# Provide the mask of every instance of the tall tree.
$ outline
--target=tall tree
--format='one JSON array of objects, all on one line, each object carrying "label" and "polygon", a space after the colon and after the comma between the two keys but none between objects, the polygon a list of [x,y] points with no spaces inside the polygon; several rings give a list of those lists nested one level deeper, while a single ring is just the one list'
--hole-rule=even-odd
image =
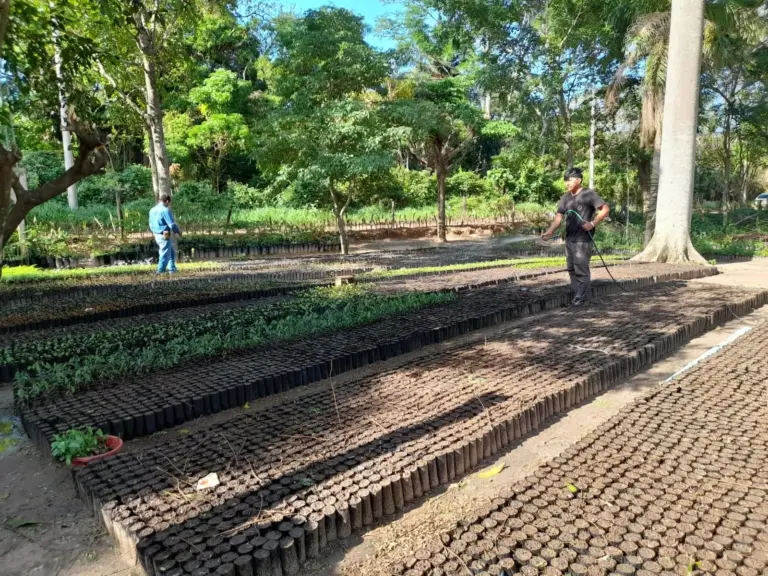
[{"label": "tall tree", "polygon": [[[608,101],[611,106],[617,105],[620,90],[627,78],[641,65],[642,79],[640,86],[642,105],[640,128],[640,144],[650,152],[649,158],[642,161],[640,168],[645,224],[645,244],[649,242],[654,232],[659,178],[664,98],[664,82],[666,74],[671,17],[668,0],[653,0],[641,5],[631,0],[614,0],[607,2],[606,12],[619,13],[635,19],[627,32],[625,54],[608,91]],[[750,58],[749,50],[744,49],[745,44],[751,44],[752,49],[765,37],[760,31],[766,25],[757,12],[759,3],[752,0],[705,1],[705,29],[702,49],[704,68],[712,73],[710,79],[722,81],[719,92],[730,92],[730,97],[724,100],[733,104],[723,106],[724,156],[725,172],[730,171],[731,122],[735,108],[733,101],[741,76],[737,70],[734,75],[723,71],[726,62],[746,66]]]},{"label": "tall tree", "polygon": [[365,180],[391,168],[394,162],[394,144],[391,131],[382,129],[378,120],[375,98],[364,98],[381,86],[388,70],[386,61],[364,41],[366,29],[361,18],[344,9],[323,8],[309,11],[301,18],[289,16],[276,21],[277,56],[272,72],[272,94],[276,102],[270,121],[265,124],[262,140],[263,149],[261,163],[264,169],[277,177],[277,184],[294,184],[296,193],[313,203],[331,207],[336,220],[343,254],[347,254],[349,249],[345,221],[347,207],[365,191]]},{"label": "tall tree", "polygon": [[[54,61],[59,99],[59,116],[65,167],[66,171],[74,165],[74,159],[73,152],[71,148],[72,138],[71,132],[68,129],[68,118],[67,89],[63,71],[63,62],[61,49],[59,39],[61,32],[58,25],[54,17],[53,24]],[[76,184],[72,184],[67,191],[69,209],[76,210],[78,206],[77,191]]]},{"label": "tall tree", "polygon": [[446,184],[448,175],[464,154],[475,141],[481,130],[484,121],[482,111],[468,99],[469,81],[462,76],[417,83],[412,97],[397,99],[389,105],[389,117],[394,124],[405,126],[405,141],[411,152],[425,168],[433,170],[437,177],[437,239],[443,243],[447,240],[446,213]]},{"label": "tall tree", "polygon": [[721,196],[721,206],[724,228],[727,224],[733,183],[733,149],[740,137],[742,121],[749,115],[753,104],[752,96],[756,94],[764,96],[767,70],[757,57],[768,39],[768,22],[751,9],[735,6],[728,12],[726,23],[710,31],[709,43],[717,48],[704,53],[709,56],[702,82],[704,92],[713,95],[712,108],[715,117],[720,119],[719,126],[722,146],[723,180]]},{"label": "tall tree", "polygon": [[618,102],[619,91],[625,80],[627,72],[633,69],[642,61],[644,66],[644,73],[640,87],[641,97],[640,138],[641,146],[650,152],[650,156],[641,160],[640,175],[643,192],[643,212],[645,217],[644,240],[645,245],[652,239],[655,226],[656,211],[659,177],[659,165],[661,154],[663,107],[664,97],[664,83],[667,67],[667,54],[670,13],[665,11],[641,15],[634,23],[627,34],[627,46],[625,59],[621,64],[609,89],[607,99],[610,106],[614,107]]},{"label": "tall tree", "polygon": [[672,3],[660,164],[659,203],[665,207],[657,216],[653,238],[636,260],[676,263],[681,262],[705,262],[693,246],[690,238],[696,151],[696,136],[699,106],[699,86],[701,73],[702,47],[704,27],[704,0],[673,0]]},{"label": "tall tree", "polygon": [[[172,56],[176,57],[181,69],[190,62],[187,41],[207,10],[227,10],[233,2],[226,0],[103,0],[96,11],[91,12],[92,21],[90,27],[102,47],[101,70],[110,85],[124,95],[131,95],[139,77],[144,90],[141,99],[142,116],[147,130],[149,155],[156,195],[172,193],[168,154],[163,123],[163,85],[160,79],[161,72],[168,73],[164,65]],[[137,102],[134,94],[131,108],[135,109]]]}]

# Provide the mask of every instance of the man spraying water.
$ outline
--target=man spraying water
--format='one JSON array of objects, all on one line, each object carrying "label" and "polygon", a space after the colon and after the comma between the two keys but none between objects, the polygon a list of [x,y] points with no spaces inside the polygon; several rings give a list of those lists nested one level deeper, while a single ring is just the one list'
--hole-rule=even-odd
[{"label": "man spraying water", "polygon": [[579,168],[571,168],[566,171],[564,178],[567,191],[558,204],[557,213],[549,229],[540,237],[544,240],[548,240],[560,226],[565,215],[566,223],[566,252],[567,266],[574,295],[572,306],[582,306],[588,302],[591,294],[590,285],[591,278],[590,263],[592,252],[593,232],[598,224],[609,215],[610,209],[594,190],[582,187],[583,174]]}]

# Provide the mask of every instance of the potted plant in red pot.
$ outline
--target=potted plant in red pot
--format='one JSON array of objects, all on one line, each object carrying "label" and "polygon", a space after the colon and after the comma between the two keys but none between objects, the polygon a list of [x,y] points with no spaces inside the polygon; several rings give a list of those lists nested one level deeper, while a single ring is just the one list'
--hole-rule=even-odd
[{"label": "potted plant in red pot", "polygon": [[73,428],[63,434],[55,435],[51,444],[52,456],[72,467],[81,467],[86,466],[91,462],[104,459],[115,454],[121,449],[123,442],[119,437],[104,434],[100,429],[95,431],[89,426],[85,432]]}]

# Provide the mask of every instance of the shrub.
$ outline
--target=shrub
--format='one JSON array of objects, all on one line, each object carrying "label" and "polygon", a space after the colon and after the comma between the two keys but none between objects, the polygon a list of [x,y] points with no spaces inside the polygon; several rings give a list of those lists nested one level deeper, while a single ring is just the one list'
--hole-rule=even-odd
[{"label": "shrub", "polygon": [[435,176],[424,170],[408,170],[401,167],[393,168],[393,174],[402,189],[405,204],[409,206],[422,206],[435,203],[437,195],[437,181]]},{"label": "shrub", "polygon": [[448,194],[458,196],[478,196],[492,192],[492,188],[489,181],[483,178],[475,172],[460,170],[448,178],[446,184]]},{"label": "shrub", "polygon": [[123,202],[129,202],[153,196],[152,184],[152,176],[150,168],[137,164],[127,166],[123,171],[115,173],[115,178],[122,187],[121,194],[121,198]]},{"label": "shrub", "polygon": [[216,195],[210,183],[202,181],[186,181],[179,184],[178,189],[174,195],[174,201],[189,204],[205,204],[214,200]]},{"label": "shrub", "polygon": [[231,181],[227,183],[227,191],[232,198],[235,206],[239,208],[259,208],[267,206],[271,203],[272,195],[265,189],[261,189],[239,182]]},{"label": "shrub", "polygon": [[497,187],[503,186],[516,202],[532,202],[542,204],[556,200],[560,195],[560,189],[555,186],[554,182],[555,176],[545,164],[545,158],[536,155],[524,145],[507,148],[500,154],[493,158],[494,179]]},{"label": "shrub", "polygon": [[77,184],[78,190],[78,197],[80,205],[109,204],[114,204],[116,190],[120,189],[122,202],[129,202],[153,196],[151,170],[144,166],[136,164],[128,166],[120,172],[111,172],[101,175],[90,176]]},{"label": "shrub", "polygon": [[34,189],[60,176],[64,171],[64,164],[62,155],[56,152],[44,151],[34,151],[30,152],[25,152],[19,165],[26,169],[28,189]]}]

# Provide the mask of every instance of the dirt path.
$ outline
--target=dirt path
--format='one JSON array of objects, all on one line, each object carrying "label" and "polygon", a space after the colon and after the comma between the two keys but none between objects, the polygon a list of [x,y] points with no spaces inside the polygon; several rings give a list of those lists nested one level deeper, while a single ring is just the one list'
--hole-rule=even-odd
[{"label": "dirt path", "polygon": [[418,238],[402,240],[392,240],[384,239],[373,241],[359,241],[351,243],[350,250],[352,254],[361,254],[373,252],[410,250],[424,248],[436,248],[463,249],[469,247],[474,247],[481,243],[498,246],[535,240],[539,236],[524,235],[492,237],[487,235],[462,235],[448,234],[448,244],[442,244],[431,238]]},{"label": "dirt path", "polygon": [[[11,389],[6,386],[0,390],[0,564],[3,575],[112,576],[141,574],[115,552],[113,543],[81,501],[75,498],[70,472],[36,453],[18,427],[10,431],[6,423],[13,422]],[[368,532],[364,540],[352,541],[347,551],[338,550],[325,564],[312,566],[308,574],[377,574],[375,567],[397,546],[419,532],[452,522],[484,501],[498,490],[500,484],[525,475],[543,461],[557,454],[609,418],[630,401],[745,325],[768,320],[768,311],[762,310],[744,319],[736,320],[691,342],[673,356],[555,423],[501,458],[508,467],[498,475],[485,481],[473,476],[429,500],[385,527]],[[701,281],[727,285],[768,287],[768,269],[764,262],[724,264],[722,276]]]},{"label": "dirt path", "polygon": [[[11,386],[5,386],[0,389],[0,433],[0,567],[0,573],[9,576],[98,576],[139,574],[114,551],[112,542],[81,500],[76,499],[70,471],[35,451],[13,416]],[[13,429],[8,430],[8,423],[12,423]]]}]

